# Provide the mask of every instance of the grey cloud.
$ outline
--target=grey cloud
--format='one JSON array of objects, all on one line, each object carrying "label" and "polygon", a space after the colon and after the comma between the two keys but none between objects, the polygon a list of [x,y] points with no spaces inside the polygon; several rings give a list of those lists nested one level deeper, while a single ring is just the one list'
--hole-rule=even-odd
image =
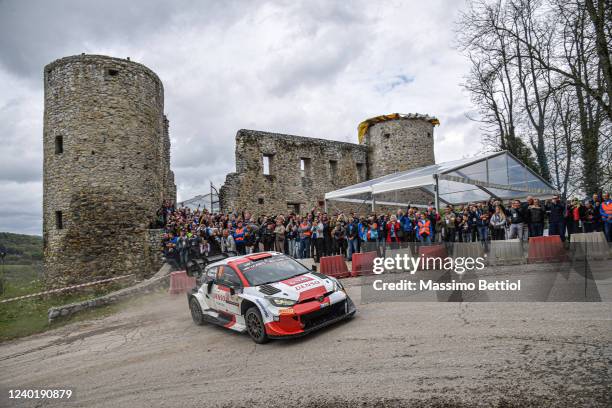
[{"label": "grey cloud", "polygon": [[44,65],[58,58],[83,52],[95,53],[96,45],[104,44],[105,48],[111,46],[119,47],[123,44],[134,45],[136,52],[154,32],[176,25],[193,24],[224,23],[240,10],[240,2],[194,1],[173,1],[155,0],[127,1],[121,0],[87,1],[74,0],[32,1],[7,0],[0,2],[0,47],[3,51],[0,57],[0,63],[12,73],[33,78],[40,77]]},{"label": "grey cloud", "polygon": [[210,180],[219,188],[227,172],[234,171],[234,136],[240,127],[356,142],[357,123],[368,117],[390,112],[421,112],[439,116],[443,125],[436,129],[436,155],[439,161],[458,157],[457,146],[463,150],[478,147],[477,126],[461,119],[472,107],[458,85],[465,70],[461,57],[451,48],[452,21],[459,6],[438,0],[425,3],[353,1],[172,1],[158,0],[85,2],[76,0],[34,1],[0,0],[0,83],[9,84],[0,95],[0,230],[40,231],[42,160],[42,67],[56,58],[83,52],[129,57],[153,69],[165,84],[165,110],[169,117],[172,142],[172,164],[181,200],[209,191]]}]

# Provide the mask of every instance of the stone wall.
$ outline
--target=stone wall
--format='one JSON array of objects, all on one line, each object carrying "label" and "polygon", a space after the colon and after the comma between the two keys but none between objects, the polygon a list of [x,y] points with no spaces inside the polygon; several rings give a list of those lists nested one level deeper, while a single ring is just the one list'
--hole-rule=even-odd
[{"label": "stone wall", "polygon": [[[236,136],[236,172],[228,174],[225,183],[219,191],[222,211],[245,210],[257,215],[286,213],[295,210],[304,213],[315,207],[321,207],[324,200],[324,193],[364,180],[367,173],[367,147],[362,145],[319,139],[249,130],[239,130]],[[263,173],[263,155],[269,157],[270,168],[269,175]],[[305,169],[301,170],[301,159],[306,159]]]},{"label": "stone wall", "polygon": [[145,274],[156,269],[152,257],[146,230],[164,199],[175,200],[174,180],[170,168],[168,122],[163,113],[164,105],[163,86],[156,74],[143,65],[127,60],[95,55],[82,55],[59,59],[44,68],[45,105],[43,143],[44,160],[43,173],[43,224],[45,272],[50,287],[89,280],[93,277],[129,273],[137,269]]}]

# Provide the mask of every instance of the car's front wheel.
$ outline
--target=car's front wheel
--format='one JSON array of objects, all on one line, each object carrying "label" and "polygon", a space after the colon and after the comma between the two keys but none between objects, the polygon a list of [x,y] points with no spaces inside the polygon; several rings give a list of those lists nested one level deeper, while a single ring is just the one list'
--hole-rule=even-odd
[{"label": "car's front wheel", "polygon": [[261,344],[267,343],[270,340],[265,331],[265,326],[260,312],[257,307],[252,307],[247,310],[245,317],[246,322],[247,330],[250,336],[256,343]]},{"label": "car's front wheel", "polygon": [[203,325],[204,323],[204,319],[201,307],[198,300],[194,297],[191,297],[189,303],[192,318],[194,322],[198,325]]}]

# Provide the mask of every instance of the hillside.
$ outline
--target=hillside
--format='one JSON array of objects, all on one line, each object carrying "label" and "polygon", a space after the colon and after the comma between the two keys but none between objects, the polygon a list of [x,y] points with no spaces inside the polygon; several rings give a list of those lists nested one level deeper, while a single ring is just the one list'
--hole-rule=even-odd
[{"label": "hillside", "polygon": [[38,263],[42,261],[43,245],[43,239],[39,236],[16,234],[4,232],[0,232],[0,250],[6,251],[5,264],[27,264]]}]

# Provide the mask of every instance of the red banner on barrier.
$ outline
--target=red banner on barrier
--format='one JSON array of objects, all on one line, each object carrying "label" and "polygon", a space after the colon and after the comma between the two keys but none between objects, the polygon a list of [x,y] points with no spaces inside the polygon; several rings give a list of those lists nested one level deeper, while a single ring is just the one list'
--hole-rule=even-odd
[{"label": "red banner on barrier", "polygon": [[[418,250],[419,256],[423,256],[423,261],[427,265],[433,265],[433,267],[427,267],[430,269],[436,269],[441,267],[441,263],[443,263],[444,259],[448,257],[448,252],[444,244],[435,244],[433,245],[421,245]],[[442,261],[432,262],[428,262],[429,259],[438,259],[438,257]]]},{"label": "red banner on barrier", "polygon": [[377,256],[377,252],[373,251],[372,252],[360,253],[354,253],[352,256],[352,261],[351,276],[354,277],[360,276],[369,275],[373,274],[373,266],[374,260]]},{"label": "red banner on barrier", "polygon": [[196,281],[195,277],[191,277],[186,274],[186,271],[178,271],[170,273],[170,283],[169,294],[175,294],[186,293],[192,289],[196,285]]},{"label": "red banner on barrier", "polygon": [[528,261],[529,263],[538,262],[557,262],[566,261],[568,258],[564,247],[559,235],[551,235],[553,236],[529,237]]},{"label": "red banner on barrier", "polygon": [[342,278],[349,277],[350,273],[344,260],[343,256],[339,255],[333,256],[321,257],[320,262],[320,272],[329,276],[337,278]]}]

